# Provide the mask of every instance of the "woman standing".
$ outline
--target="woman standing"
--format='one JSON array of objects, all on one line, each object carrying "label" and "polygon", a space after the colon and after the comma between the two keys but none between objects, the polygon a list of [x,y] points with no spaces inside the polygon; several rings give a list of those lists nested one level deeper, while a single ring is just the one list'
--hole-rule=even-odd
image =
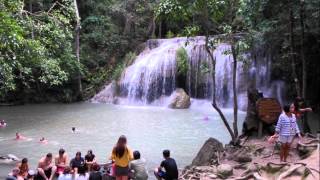
[{"label": "woman standing", "polygon": [[284,161],[285,162],[287,161],[287,157],[289,153],[290,147],[296,134],[298,134],[299,138],[301,138],[300,131],[297,124],[296,120],[296,116],[293,114],[294,110],[294,105],[292,104],[291,106],[287,105],[285,105],[283,109],[285,111],[280,116],[277,123],[275,136],[279,136],[279,140],[281,143],[280,157],[280,161]]},{"label": "woman standing", "polygon": [[129,163],[133,158],[132,152],[127,146],[127,140],[125,136],[123,135],[121,136],[120,136],[117,143],[113,149],[112,151],[111,160],[114,161],[115,165],[115,172],[116,180],[126,180],[128,179],[129,169]]}]

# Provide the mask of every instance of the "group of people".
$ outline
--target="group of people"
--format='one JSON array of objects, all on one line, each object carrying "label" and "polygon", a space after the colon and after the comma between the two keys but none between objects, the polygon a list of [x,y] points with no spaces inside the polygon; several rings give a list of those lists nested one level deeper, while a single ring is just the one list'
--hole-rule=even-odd
[{"label": "group of people", "polygon": [[[100,166],[97,162],[96,157],[90,149],[83,159],[81,152],[77,152],[75,157],[69,162],[69,157],[62,147],[54,158],[51,152],[47,154],[39,160],[36,172],[29,169],[28,161],[27,157],[21,160],[8,176],[6,180],[52,180],[55,176],[59,180],[101,180],[104,175],[115,178],[117,180],[124,180],[131,179],[144,180],[148,179],[148,173],[146,167],[146,160],[142,158],[139,151],[132,151],[127,145],[127,141],[126,137],[122,135],[118,140],[112,151],[109,160],[111,162]],[[170,157],[170,150],[164,150],[163,153],[164,160],[161,162],[160,166],[155,169],[154,173],[157,179],[162,179],[171,180],[178,179],[178,170],[177,165],[174,159]],[[103,174],[102,169],[106,170]]]}]

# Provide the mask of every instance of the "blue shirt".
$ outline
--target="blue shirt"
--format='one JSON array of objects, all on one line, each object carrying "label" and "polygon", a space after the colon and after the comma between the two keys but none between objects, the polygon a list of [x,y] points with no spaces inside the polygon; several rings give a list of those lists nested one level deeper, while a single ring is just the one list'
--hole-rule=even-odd
[{"label": "blue shirt", "polygon": [[296,120],[296,117],[293,113],[291,117],[288,116],[284,113],[282,113],[279,117],[276,128],[276,130],[274,130],[282,136],[293,136],[299,133],[300,133]]}]

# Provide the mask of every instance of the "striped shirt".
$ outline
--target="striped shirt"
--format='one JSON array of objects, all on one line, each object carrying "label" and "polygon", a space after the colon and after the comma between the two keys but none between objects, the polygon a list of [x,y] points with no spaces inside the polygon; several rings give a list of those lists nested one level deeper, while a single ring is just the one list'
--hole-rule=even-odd
[{"label": "striped shirt", "polygon": [[291,117],[288,116],[284,113],[282,113],[279,117],[276,128],[276,130],[274,130],[282,136],[293,136],[299,133],[300,133],[299,128],[296,121],[296,117],[293,113]]}]

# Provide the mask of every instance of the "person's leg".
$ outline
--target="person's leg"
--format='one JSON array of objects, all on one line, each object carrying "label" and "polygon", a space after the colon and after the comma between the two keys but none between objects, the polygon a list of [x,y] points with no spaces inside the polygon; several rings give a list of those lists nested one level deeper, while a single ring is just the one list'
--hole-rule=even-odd
[{"label": "person's leg", "polygon": [[51,174],[49,180],[52,180],[55,175],[57,167],[56,166],[52,166],[54,167],[51,167]]},{"label": "person's leg", "polygon": [[41,168],[36,169],[38,170],[38,173],[43,179],[48,180],[48,179],[45,174],[44,170]]},{"label": "person's leg", "polygon": [[286,143],[286,149],[284,157],[284,161],[287,162],[287,158],[289,154],[290,148],[290,144],[288,143]]},{"label": "person's leg", "polygon": [[281,143],[280,154],[280,162],[283,162],[284,160],[284,155],[286,146],[285,143]]},{"label": "person's leg", "polygon": [[308,117],[306,112],[305,114],[302,118],[303,122],[302,120],[303,133],[311,133],[311,131],[308,121]]},{"label": "person's leg", "polygon": [[155,177],[159,180],[162,180],[162,178],[159,173],[159,169],[157,167],[154,171],[154,173]]},{"label": "person's leg", "polygon": [[78,168],[76,166],[74,169],[74,174],[78,174]]}]

